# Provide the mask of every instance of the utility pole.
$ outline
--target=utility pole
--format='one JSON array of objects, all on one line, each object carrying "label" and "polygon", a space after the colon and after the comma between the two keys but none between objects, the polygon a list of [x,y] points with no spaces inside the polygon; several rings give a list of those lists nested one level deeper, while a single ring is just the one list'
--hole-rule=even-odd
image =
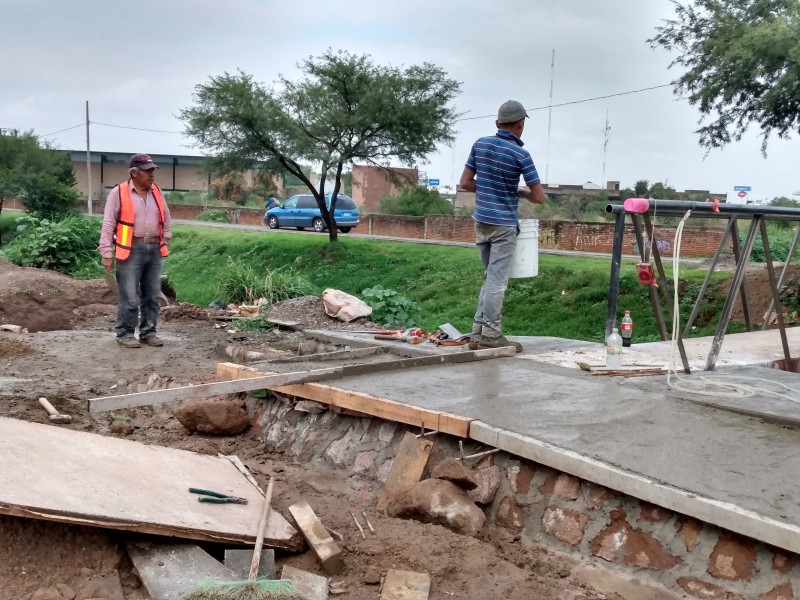
[{"label": "utility pole", "polygon": [[606,119],[605,123],[605,127],[603,133],[604,137],[603,152],[603,177],[604,183],[606,176],[606,166],[607,152],[611,129],[609,123],[609,119],[608,108],[607,110]]},{"label": "utility pole", "polygon": [[92,199],[92,179],[90,153],[90,131],[89,108],[88,99],[85,104],[86,108],[86,156],[87,178],[87,207],[89,216],[93,214]]},{"label": "utility pole", "polygon": [[548,114],[548,125],[547,140],[546,159],[545,184],[549,185],[550,182],[549,177],[549,166],[550,144],[552,113],[553,94],[554,82],[555,47],[552,49],[551,64],[551,75]]}]

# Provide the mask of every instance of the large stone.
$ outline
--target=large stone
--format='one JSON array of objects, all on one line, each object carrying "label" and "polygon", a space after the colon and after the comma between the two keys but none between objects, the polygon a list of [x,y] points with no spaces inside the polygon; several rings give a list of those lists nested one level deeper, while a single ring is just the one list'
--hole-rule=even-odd
[{"label": "large stone", "polygon": [[540,488],[541,493],[545,495],[556,495],[571,500],[576,500],[580,492],[580,483],[578,479],[570,475],[563,473],[557,473],[550,476]]},{"label": "large stone", "polygon": [[213,397],[209,398],[184,400],[175,412],[175,417],[189,431],[206,434],[227,435],[233,435],[241,433],[249,428],[249,418],[242,400],[230,400]]},{"label": "large stone", "polygon": [[463,464],[455,459],[449,458],[438,464],[431,472],[431,478],[449,481],[461,488],[467,491],[473,490],[477,488],[478,484],[474,474],[463,466]]},{"label": "large stone", "polygon": [[701,522],[694,519],[688,519],[683,521],[679,532],[687,551],[691,552],[697,544],[703,525]]},{"label": "large stone", "polygon": [[484,505],[488,505],[492,503],[499,488],[501,472],[499,468],[495,465],[475,471],[474,474],[478,487],[473,490],[468,491],[468,497],[477,504]]},{"label": "large stone", "polygon": [[513,465],[508,468],[508,478],[512,491],[518,494],[528,494],[532,484],[535,472],[530,466],[522,464],[524,465]]},{"label": "large stone", "polygon": [[603,507],[606,502],[614,495],[608,488],[586,481],[581,481],[580,487],[583,498],[587,505],[592,509],[597,510]]},{"label": "large stone", "polygon": [[563,542],[573,546],[578,546],[583,539],[584,533],[589,520],[588,516],[577,511],[565,508],[555,508],[551,507],[546,510],[543,516],[542,521],[545,531],[549,534]]},{"label": "large stone", "polygon": [[524,528],[525,522],[525,515],[522,507],[517,502],[513,496],[506,496],[500,502],[495,520],[497,524],[518,534]]},{"label": "large stone", "polygon": [[50,587],[44,588],[44,587],[36,590],[30,600],[63,600],[62,595],[56,587]]},{"label": "large stone", "polygon": [[792,583],[788,582],[775,588],[763,596],[763,600],[795,600]]},{"label": "large stone", "polygon": [[709,559],[708,572],[716,578],[732,581],[749,580],[752,576],[755,568],[757,556],[753,542],[744,538],[732,535],[721,535]]},{"label": "large stone", "polygon": [[696,578],[690,578],[684,577],[677,580],[678,585],[692,596],[704,600],[743,600],[742,596],[736,595],[721,587],[701,580]]},{"label": "large stone", "polygon": [[683,562],[680,557],[672,555],[665,551],[660,542],[648,533],[635,529],[627,522],[624,510],[618,508],[611,513],[612,522],[591,541],[590,548],[592,554],[608,561],[633,566],[664,570],[668,570]]},{"label": "large stone", "polygon": [[387,505],[387,513],[394,517],[413,519],[426,523],[439,524],[464,535],[476,535],[482,528],[486,518],[483,512],[470,500],[465,491],[450,481],[439,479],[429,479],[420,482],[408,491],[399,494]]}]

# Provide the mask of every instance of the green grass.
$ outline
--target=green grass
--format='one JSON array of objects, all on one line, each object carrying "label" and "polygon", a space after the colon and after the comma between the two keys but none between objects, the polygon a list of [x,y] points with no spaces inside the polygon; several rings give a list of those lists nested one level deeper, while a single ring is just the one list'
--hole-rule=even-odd
[{"label": "green grass", "polygon": [[[420,305],[423,329],[433,330],[448,321],[462,331],[469,331],[481,282],[481,264],[476,250],[471,248],[365,240],[341,236],[338,244],[330,245],[326,236],[233,231],[176,226],[170,257],[165,263],[165,270],[180,300],[206,306],[218,297],[230,257],[234,257],[259,273],[290,266],[310,283],[314,293],[319,295],[326,288],[339,289],[357,296],[365,289],[377,285],[396,290]],[[610,260],[539,255],[539,277],[510,282],[505,302],[503,328],[507,335],[553,336],[602,342],[606,316]],[[625,262],[620,280],[619,319],[625,309],[631,310],[635,323],[634,336],[637,343],[659,339],[647,288],[638,283],[634,263]],[[722,303],[722,284],[731,274],[714,274],[712,300],[706,303],[695,335],[708,334]],[[705,275],[705,267],[682,266],[683,309],[685,317]],[[742,327],[735,323],[728,331],[741,331]]]}]

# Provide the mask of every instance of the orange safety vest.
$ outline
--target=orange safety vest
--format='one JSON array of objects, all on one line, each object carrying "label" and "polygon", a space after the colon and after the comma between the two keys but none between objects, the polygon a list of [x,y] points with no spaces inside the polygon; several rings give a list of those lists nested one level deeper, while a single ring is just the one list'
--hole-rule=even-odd
[{"label": "orange safety vest", "polygon": [[[120,213],[116,229],[115,243],[116,247],[115,253],[117,260],[124,260],[128,258],[133,244],[134,216],[134,201],[127,181],[118,185],[120,200]],[[160,213],[159,238],[163,230],[165,203],[160,189],[154,183],[151,189]],[[160,241],[160,252],[165,258],[169,253],[166,243]]]}]

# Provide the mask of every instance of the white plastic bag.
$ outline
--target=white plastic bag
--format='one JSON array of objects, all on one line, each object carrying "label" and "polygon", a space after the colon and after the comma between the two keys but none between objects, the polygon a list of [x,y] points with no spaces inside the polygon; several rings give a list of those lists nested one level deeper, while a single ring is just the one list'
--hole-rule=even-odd
[{"label": "white plastic bag", "polygon": [[326,289],[322,295],[325,311],[328,316],[332,317],[344,322],[348,322],[361,317],[369,316],[373,309],[361,299],[341,291],[333,289]]}]

